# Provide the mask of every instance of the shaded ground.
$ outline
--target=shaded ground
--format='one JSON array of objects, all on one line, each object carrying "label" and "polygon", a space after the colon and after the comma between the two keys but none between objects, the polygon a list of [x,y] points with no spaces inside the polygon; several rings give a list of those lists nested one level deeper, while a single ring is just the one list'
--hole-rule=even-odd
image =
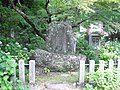
[{"label": "shaded ground", "polygon": [[36,77],[36,85],[33,86],[32,84],[30,90],[81,90],[80,87],[77,87],[76,89],[76,83],[78,80],[78,73],[77,72],[73,72],[69,73],[71,72],[66,73],[62,73],[58,72],[54,73],[56,72],[49,72],[51,73],[41,75]]}]

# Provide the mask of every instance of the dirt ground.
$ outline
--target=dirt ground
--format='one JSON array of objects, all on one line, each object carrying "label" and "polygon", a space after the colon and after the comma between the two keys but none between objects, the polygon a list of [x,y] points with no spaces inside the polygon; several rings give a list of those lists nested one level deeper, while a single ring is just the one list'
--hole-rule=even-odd
[{"label": "dirt ground", "polygon": [[28,90],[81,90],[83,89],[79,87],[81,86],[77,86],[76,88],[76,84],[78,80],[78,72],[69,72],[65,73],[61,72],[50,72],[50,73],[37,76],[36,77],[36,84],[34,85],[30,85],[30,89]]}]

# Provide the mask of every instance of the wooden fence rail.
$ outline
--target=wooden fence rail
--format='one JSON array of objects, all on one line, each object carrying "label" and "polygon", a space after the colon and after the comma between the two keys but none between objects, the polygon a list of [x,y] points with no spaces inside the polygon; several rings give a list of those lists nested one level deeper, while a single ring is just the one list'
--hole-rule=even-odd
[{"label": "wooden fence rail", "polygon": [[[29,65],[29,83],[30,83],[34,84],[35,82],[35,60],[31,60],[30,59],[29,64],[25,64],[24,61],[25,60],[19,60],[18,64],[19,74],[19,80],[21,80],[23,84],[24,82],[25,84],[25,65]],[[13,82],[15,80],[16,76],[16,67],[14,67],[14,74],[12,78]],[[16,64],[15,60],[10,61],[15,64]]]},{"label": "wooden fence rail", "polygon": [[[90,60],[89,63],[90,64],[85,64],[85,62],[86,58],[85,58],[81,60],[80,59],[79,73],[79,82],[77,83],[81,84],[85,82],[84,81],[86,71],[84,70],[86,70],[85,67],[85,66],[89,66],[89,70],[88,73],[96,72],[95,71],[95,66],[98,65],[99,66],[98,70],[101,70],[104,74],[104,70],[106,63],[105,65],[105,61],[101,60],[99,60],[99,64],[95,64],[95,61],[94,60]],[[118,74],[120,74],[120,57],[117,61],[117,63],[114,63],[114,60],[109,60],[108,65],[108,67],[107,68],[111,70],[114,68],[115,65],[118,69]]]}]

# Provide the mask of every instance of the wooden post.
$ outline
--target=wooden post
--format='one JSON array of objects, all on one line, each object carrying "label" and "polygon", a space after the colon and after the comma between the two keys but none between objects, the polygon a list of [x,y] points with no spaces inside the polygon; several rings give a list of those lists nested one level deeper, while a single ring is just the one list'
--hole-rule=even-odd
[{"label": "wooden post", "polygon": [[114,61],[113,60],[109,60],[109,69],[112,70],[114,65]]},{"label": "wooden post", "polygon": [[93,73],[95,68],[95,61],[94,60],[90,60],[89,67],[89,73]]},{"label": "wooden post", "polygon": [[104,72],[104,65],[105,67],[104,62],[103,60],[99,60],[99,70],[103,72]]},{"label": "wooden post", "polygon": [[29,83],[30,83],[34,84],[35,82],[35,60],[30,60],[29,63]]},{"label": "wooden post", "polygon": [[86,56],[85,56],[80,60],[79,73],[79,84],[80,84],[84,83],[85,73],[85,66]]},{"label": "wooden post", "polygon": [[118,67],[117,65],[118,70],[118,74],[120,74],[120,56],[118,59]]},{"label": "wooden post", "polygon": [[25,69],[24,64],[24,60],[19,60],[19,79],[23,82],[21,83],[25,83]]}]

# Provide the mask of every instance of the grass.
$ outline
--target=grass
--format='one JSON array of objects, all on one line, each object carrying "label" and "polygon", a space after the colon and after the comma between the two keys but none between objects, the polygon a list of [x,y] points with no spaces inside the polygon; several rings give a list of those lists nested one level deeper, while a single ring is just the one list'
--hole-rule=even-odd
[{"label": "grass", "polygon": [[78,80],[78,73],[76,72],[70,72],[72,73],[68,72],[64,73],[62,72],[49,72],[51,73],[44,74],[36,77],[36,81],[39,82],[48,82],[61,83],[76,83]]}]

